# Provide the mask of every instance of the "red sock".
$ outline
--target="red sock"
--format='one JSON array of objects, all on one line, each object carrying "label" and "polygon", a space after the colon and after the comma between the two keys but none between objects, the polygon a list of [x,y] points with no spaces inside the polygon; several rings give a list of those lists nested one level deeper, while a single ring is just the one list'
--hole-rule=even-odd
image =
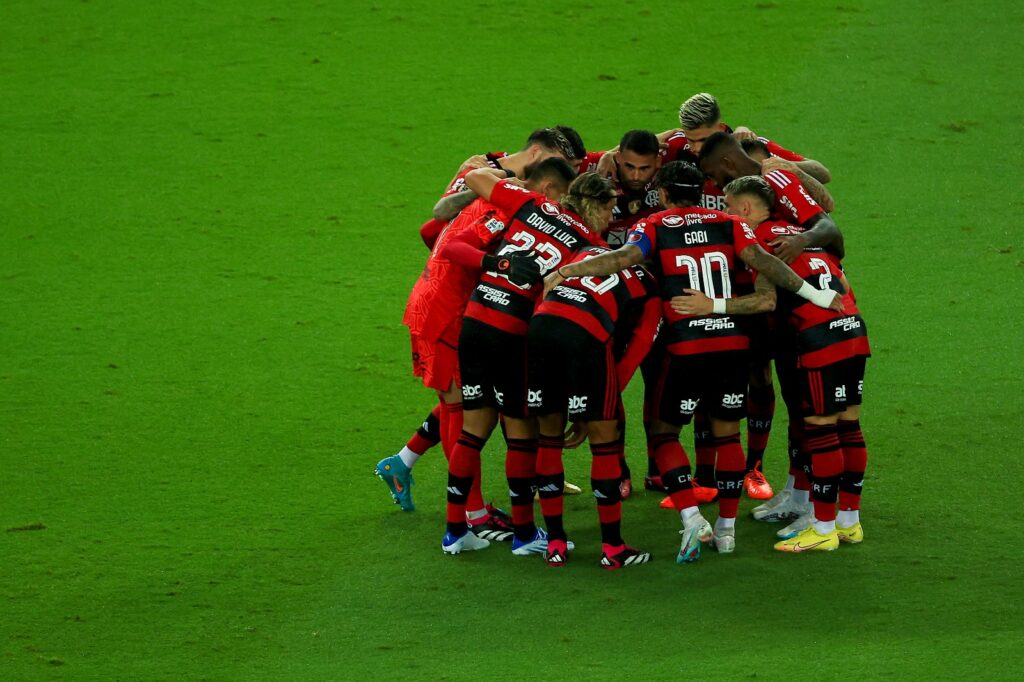
[{"label": "red sock", "polygon": [[772,385],[766,386],[754,386],[750,388],[747,398],[747,442],[748,458],[746,464],[747,470],[752,470],[761,464],[764,452],[768,444],[775,408],[775,393]]},{"label": "red sock", "polygon": [[655,450],[655,456],[658,468],[662,473],[662,481],[672,500],[674,507],[678,510],[698,505],[692,489],[692,479],[689,461],[684,449],[678,439],[678,435],[670,434],[659,434],[652,437],[652,444]]},{"label": "red sock", "polygon": [[[533,503],[537,449],[537,441],[532,439],[511,439],[507,439],[508,447],[506,458],[506,475],[509,487],[513,525],[518,530],[534,528],[534,507]],[[529,539],[519,534],[520,539]]]},{"label": "red sock", "polygon": [[483,447],[485,440],[463,431],[449,460],[448,487],[447,520],[450,532],[461,534],[460,529],[464,530],[466,523],[466,501],[474,473],[480,466],[480,452]]},{"label": "red sock", "polygon": [[715,476],[718,491],[719,517],[736,518],[740,497],[742,492],[744,476],[746,472],[746,461],[738,433],[715,439],[717,458]]},{"label": "red sock", "polygon": [[622,474],[619,461],[619,454],[623,444],[619,441],[614,443],[591,444],[592,459],[591,472],[591,486],[595,493],[603,543],[617,546],[622,544],[621,531],[621,501],[619,483]]},{"label": "red sock", "polygon": [[840,420],[837,425],[839,438],[842,449],[844,462],[839,494],[839,509],[844,511],[859,510],[864,477],[868,456],[864,439],[858,420]]},{"label": "red sock", "polygon": [[422,455],[433,446],[439,443],[441,438],[440,425],[440,404],[433,407],[433,409],[407,443],[406,447],[418,455]]},{"label": "red sock", "polygon": [[564,481],[563,454],[564,440],[563,436],[546,436],[542,434],[538,441],[536,464],[536,481],[542,514],[545,520],[549,537],[556,539],[566,539],[563,527],[563,498]]},{"label": "red sock", "polygon": [[815,518],[819,521],[834,521],[837,514],[836,505],[840,480],[843,470],[843,455],[840,445],[836,425],[822,425],[805,423],[806,447],[811,460],[813,480],[811,497],[813,502]]}]

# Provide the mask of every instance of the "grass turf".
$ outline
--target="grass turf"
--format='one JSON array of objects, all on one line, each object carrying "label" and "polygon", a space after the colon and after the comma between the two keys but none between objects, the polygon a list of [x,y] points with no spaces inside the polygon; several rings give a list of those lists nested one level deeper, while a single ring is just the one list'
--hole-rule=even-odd
[{"label": "grass turf", "polygon": [[[832,4],[739,3],[713,11],[644,2],[573,4],[320,3],[286,8],[268,3],[5,3],[0,9],[0,169],[0,530],[1,582],[0,677],[7,679],[278,679],[583,677],[616,671],[662,679],[690,672],[716,678],[1010,677],[1021,660],[1021,550],[1006,503],[1020,488],[1022,246],[1013,218],[1020,209],[1020,7],[997,3],[855,2]],[[431,405],[430,396],[409,377],[400,309],[426,254],[414,231],[459,161],[482,150],[516,148],[532,127],[558,122],[577,126],[592,149],[614,145],[625,128],[671,128],[679,101],[700,89],[716,93],[733,125],[744,124],[830,165],[851,275],[872,335],[864,425],[871,455],[865,501],[866,543],[828,556],[786,557],[770,552],[773,528],[740,520],[737,554],[676,567],[676,520],[642,495],[624,505],[626,538],[657,556],[651,565],[610,575],[598,570],[596,516],[588,497],[569,500],[567,523],[581,547],[565,571],[549,571],[537,560],[513,560],[500,548],[451,560],[437,550],[443,523],[444,460],[435,450],[416,468],[418,512],[401,514],[370,473],[377,458],[398,448]],[[485,492],[502,499],[500,452],[493,443],[485,453]],[[785,472],[780,423],[769,447],[768,474],[777,483]],[[567,456],[569,478],[585,484],[586,453]],[[643,458],[634,423],[630,453],[638,480]]]}]

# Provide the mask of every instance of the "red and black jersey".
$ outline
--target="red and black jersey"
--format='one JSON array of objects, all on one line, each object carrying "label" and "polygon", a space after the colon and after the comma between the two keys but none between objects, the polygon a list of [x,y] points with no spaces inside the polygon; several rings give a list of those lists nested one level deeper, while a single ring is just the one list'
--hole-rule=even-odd
[{"label": "red and black jersey", "polygon": [[810,196],[797,176],[789,171],[781,170],[775,170],[766,174],[764,178],[772,188],[776,196],[776,202],[771,215],[772,220],[781,220],[800,225],[805,225],[808,220],[819,214],[824,213],[824,209]]},{"label": "red and black jersey", "polygon": [[[776,314],[784,318],[795,337],[796,349],[800,366],[807,368],[820,368],[852,357],[871,356],[866,326],[860,315],[852,291],[845,291],[843,299],[844,313],[819,307],[792,292],[779,289]],[[820,249],[806,249],[789,264],[793,271],[813,287],[823,290],[829,289],[843,293],[842,270],[835,257]],[[769,221],[757,226],[756,235],[763,247],[771,253],[769,242],[780,236],[800,233],[804,229],[781,221]]]},{"label": "red and black jersey", "polygon": [[695,207],[667,209],[641,221],[630,231],[627,243],[637,245],[645,256],[652,259],[652,269],[660,287],[669,353],[677,355],[748,349],[749,341],[741,326],[732,316],[724,315],[683,316],[671,309],[670,300],[673,296],[684,295],[683,288],[699,290],[711,298],[732,298],[736,284],[736,273],[742,264],[737,255],[748,247],[757,244],[754,234],[746,223],[734,216],[718,211]]},{"label": "red and black jersey", "polygon": [[[651,275],[642,266],[636,265],[604,277],[572,277],[552,289],[536,309],[536,315],[552,315],[564,318],[581,327],[601,343],[607,342],[615,333],[618,321],[628,308],[636,305],[651,297],[658,295],[658,288]],[[594,246],[585,248],[574,256],[568,263],[579,262],[600,254],[608,252],[608,248]]]},{"label": "red and black jersey", "polygon": [[616,248],[624,244],[627,233],[638,221],[653,214],[661,209],[658,189],[653,178],[641,191],[632,191],[623,186],[619,181],[615,179],[616,202],[605,238],[609,245]]},{"label": "red and black jersey", "polygon": [[[538,193],[532,192],[509,182],[499,182],[492,191],[490,202],[509,218],[505,221],[507,226],[503,231],[490,236],[492,244],[496,242],[495,254],[503,255],[516,251],[536,252],[542,276],[565,263],[576,252],[588,246],[607,246],[600,236],[583,223],[579,217]],[[523,287],[512,283],[507,276],[485,272],[471,296],[466,311],[466,316],[513,334],[526,334],[536,300],[543,289],[542,281]],[[478,227],[484,237],[488,227]]]}]

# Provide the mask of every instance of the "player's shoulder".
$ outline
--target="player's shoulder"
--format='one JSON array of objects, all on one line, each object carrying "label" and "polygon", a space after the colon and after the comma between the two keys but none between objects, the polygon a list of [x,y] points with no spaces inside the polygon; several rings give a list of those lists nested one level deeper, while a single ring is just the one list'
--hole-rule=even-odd
[{"label": "player's shoulder", "polygon": [[764,178],[774,189],[783,190],[792,185],[797,186],[801,184],[797,176],[789,171],[781,169],[775,169],[764,175]]},{"label": "player's shoulder", "polygon": [[806,230],[802,227],[783,220],[770,220],[760,223],[754,230],[755,235],[760,244],[764,245],[779,237],[798,234]]}]

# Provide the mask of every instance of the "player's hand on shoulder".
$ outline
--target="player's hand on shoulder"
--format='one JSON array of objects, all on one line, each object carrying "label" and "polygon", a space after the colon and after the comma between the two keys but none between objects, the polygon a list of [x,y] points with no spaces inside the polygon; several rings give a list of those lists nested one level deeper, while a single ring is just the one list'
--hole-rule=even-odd
[{"label": "player's hand on shoulder", "polygon": [[614,154],[610,152],[605,152],[598,162],[595,168],[596,172],[603,177],[613,177],[616,172],[616,166]]},{"label": "player's hand on shoulder", "polygon": [[733,130],[733,136],[736,140],[740,141],[752,139],[756,139],[757,135],[750,129],[744,126],[739,126]]},{"label": "player's hand on shoulder", "polygon": [[698,290],[688,289],[684,289],[684,295],[672,297],[670,301],[670,304],[674,311],[681,315],[704,315],[711,314],[713,310],[713,305],[712,300],[703,293]]},{"label": "player's hand on shoulder", "polygon": [[840,292],[835,292],[834,298],[829,306],[829,309],[842,314],[845,310],[843,303],[843,296]]},{"label": "player's hand on shoulder", "polygon": [[772,156],[762,162],[761,171],[762,169],[762,176],[776,170],[784,170],[793,173],[797,171],[798,167],[792,162],[778,157]]},{"label": "player's hand on shoulder", "polygon": [[543,296],[545,296],[554,288],[562,283],[566,279],[561,275],[560,275],[556,269],[547,275],[544,279],[544,283]]},{"label": "player's hand on shoulder", "polygon": [[792,262],[807,246],[807,239],[805,235],[801,234],[781,236],[769,242],[774,250],[774,255],[787,264]]},{"label": "player's hand on shoulder", "polygon": [[475,155],[468,158],[460,167],[459,172],[461,173],[467,170],[488,167],[489,165],[487,157],[484,155]]}]

